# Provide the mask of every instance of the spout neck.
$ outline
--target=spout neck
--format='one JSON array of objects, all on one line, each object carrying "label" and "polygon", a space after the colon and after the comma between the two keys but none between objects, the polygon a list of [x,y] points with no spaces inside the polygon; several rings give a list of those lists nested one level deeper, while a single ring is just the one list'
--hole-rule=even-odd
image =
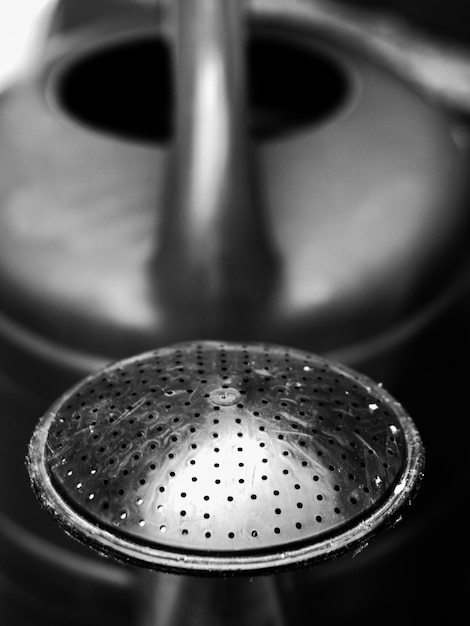
[{"label": "spout neck", "polygon": [[192,322],[215,332],[225,332],[239,324],[240,317],[257,308],[274,268],[274,256],[267,239],[261,213],[262,202],[257,185],[256,159],[247,134],[245,62],[246,53],[244,4],[238,0],[179,0],[175,5],[176,40],[175,46],[176,126],[175,144],[170,159],[159,260],[160,288],[170,307],[181,311],[190,306]]}]

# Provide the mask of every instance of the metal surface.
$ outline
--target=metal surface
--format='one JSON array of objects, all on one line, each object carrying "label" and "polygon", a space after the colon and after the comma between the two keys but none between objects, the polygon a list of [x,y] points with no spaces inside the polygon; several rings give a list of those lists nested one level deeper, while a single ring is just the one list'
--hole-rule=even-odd
[{"label": "metal surface", "polygon": [[[220,336],[221,331],[231,335],[240,325],[240,315],[260,315],[268,300],[267,294],[275,278],[275,256],[262,217],[262,209],[257,186],[262,187],[247,122],[246,65],[247,31],[245,10],[246,2],[238,0],[183,0],[175,3],[176,27],[173,72],[175,87],[174,138],[170,151],[170,162],[166,177],[161,229],[155,263],[155,290],[163,311],[172,311],[175,327],[183,317],[186,332],[193,328],[196,337],[204,329],[209,329],[213,336]],[[190,309],[190,316],[181,313]]]},{"label": "metal surface", "polygon": [[[305,17],[280,20],[251,16],[248,52],[248,111],[251,148],[256,157],[260,207],[264,216],[265,235],[278,257],[276,280],[265,301],[243,308],[237,318],[227,304],[217,313],[218,337],[274,341],[322,352],[358,346],[366,348],[384,334],[398,330],[430,308],[449,288],[465,261],[468,214],[464,201],[468,188],[468,166],[452,136],[452,121],[442,111],[372,59],[315,28]],[[70,351],[69,360],[121,358],[172,341],[211,336],[214,317],[193,314],[192,281],[180,288],[178,308],[160,296],[168,271],[160,263],[166,231],[161,225],[175,214],[165,198],[173,132],[165,120],[171,120],[173,106],[169,55],[173,43],[164,18],[152,27],[145,16],[140,24],[109,23],[93,31],[78,29],[68,41],[54,40],[38,73],[3,94],[0,104],[0,277],[3,287],[0,297],[2,351],[12,342],[11,323],[16,324],[15,349],[21,336],[33,348],[41,340],[52,361],[60,349]],[[126,110],[137,124],[150,117],[162,131],[146,142],[121,135],[119,124],[112,130],[88,123],[91,114],[105,104],[108,118]],[[261,283],[249,268],[253,257],[238,245],[238,257],[245,270],[237,277],[248,292]],[[223,222],[218,243],[209,237],[204,244],[231,250],[232,222]],[[195,242],[203,224],[194,214],[186,225]],[[305,102],[310,115],[288,102]],[[174,263],[187,251],[173,247]],[[34,372],[25,384],[34,389],[37,377]],[[138,71],[124,71],[126,57]],[[236,319],[238,326],[227,328],[224,321]],[[322,83],[322,90],[304,88]]]},{"label": "metal surface", "polygon": [[173,345],[118,363],[90,377],[63,396],[43,417],[30,444],[29,465],[33,486],[47,508],[70,533],[100,551],[153,568],[180,571],[236,572],[267,571],[327,558],[364,542],[383,525],[392,523],[413,492],[422,474],[424,455],[419,434],[404,410],[381,386],[344,367],[311,354],[272,345],[203,342]]}]

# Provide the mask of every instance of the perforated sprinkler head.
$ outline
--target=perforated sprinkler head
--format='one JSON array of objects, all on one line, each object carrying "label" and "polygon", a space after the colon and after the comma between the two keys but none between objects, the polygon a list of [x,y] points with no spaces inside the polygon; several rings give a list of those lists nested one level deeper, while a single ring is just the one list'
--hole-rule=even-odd
[{"label": "perforated sprinkler head", "polygon": [[105,554],[143,567],[180,573],[241,574],[264,573],[327,559],[363,544],[381,528],[393,523],[414,494],[424,468],[424,452],[419,433],[402,406],[379,385],[344,366],[306,352],[275,345],[204,342],[176,344],[121,361],[89,377],[64,394],[41,419],[29,444],[28,465],[32,485],[42,502],[69,534]]}]

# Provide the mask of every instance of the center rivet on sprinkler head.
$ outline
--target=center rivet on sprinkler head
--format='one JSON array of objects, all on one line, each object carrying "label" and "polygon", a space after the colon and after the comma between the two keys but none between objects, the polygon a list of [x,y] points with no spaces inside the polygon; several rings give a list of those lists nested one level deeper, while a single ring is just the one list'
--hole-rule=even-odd
[{"label": "center rivet on sprinkler head", "polygon": [[212,402],[217,405],[222,406],[231,406],[236,404],[241,400],[241,395],[239,391],[233,388],[219,388],[212,391],[209,397]]}]

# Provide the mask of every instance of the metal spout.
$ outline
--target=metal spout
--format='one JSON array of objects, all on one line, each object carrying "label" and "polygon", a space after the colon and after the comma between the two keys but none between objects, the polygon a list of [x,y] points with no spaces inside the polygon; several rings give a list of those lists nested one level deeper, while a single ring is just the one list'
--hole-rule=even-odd
[{"label": "metal spout", "polygon": [[167,178],[167,198],[157,265],[159,295],[171,313],[173,326],[177,320],[188,327],[188,333],[232,336],[241,320],[260,308],[265,301],[273,278],[275,262],[261,218],[262,199],[256,186],[256,162],[247,137],[245,79],[245,52],[243,3],[238,0],[180,0],[176,5],[175,75],[176,79],[176,140]]},{"label": "metal spout", "polygon": [[140,626],[236,626],[286,626],[289,620],[283,613],[275,579],[271,577],[243,578],[228,578],[194,577],[146,571],[139,578],[136,590],[137,608],[136,623]]}]

